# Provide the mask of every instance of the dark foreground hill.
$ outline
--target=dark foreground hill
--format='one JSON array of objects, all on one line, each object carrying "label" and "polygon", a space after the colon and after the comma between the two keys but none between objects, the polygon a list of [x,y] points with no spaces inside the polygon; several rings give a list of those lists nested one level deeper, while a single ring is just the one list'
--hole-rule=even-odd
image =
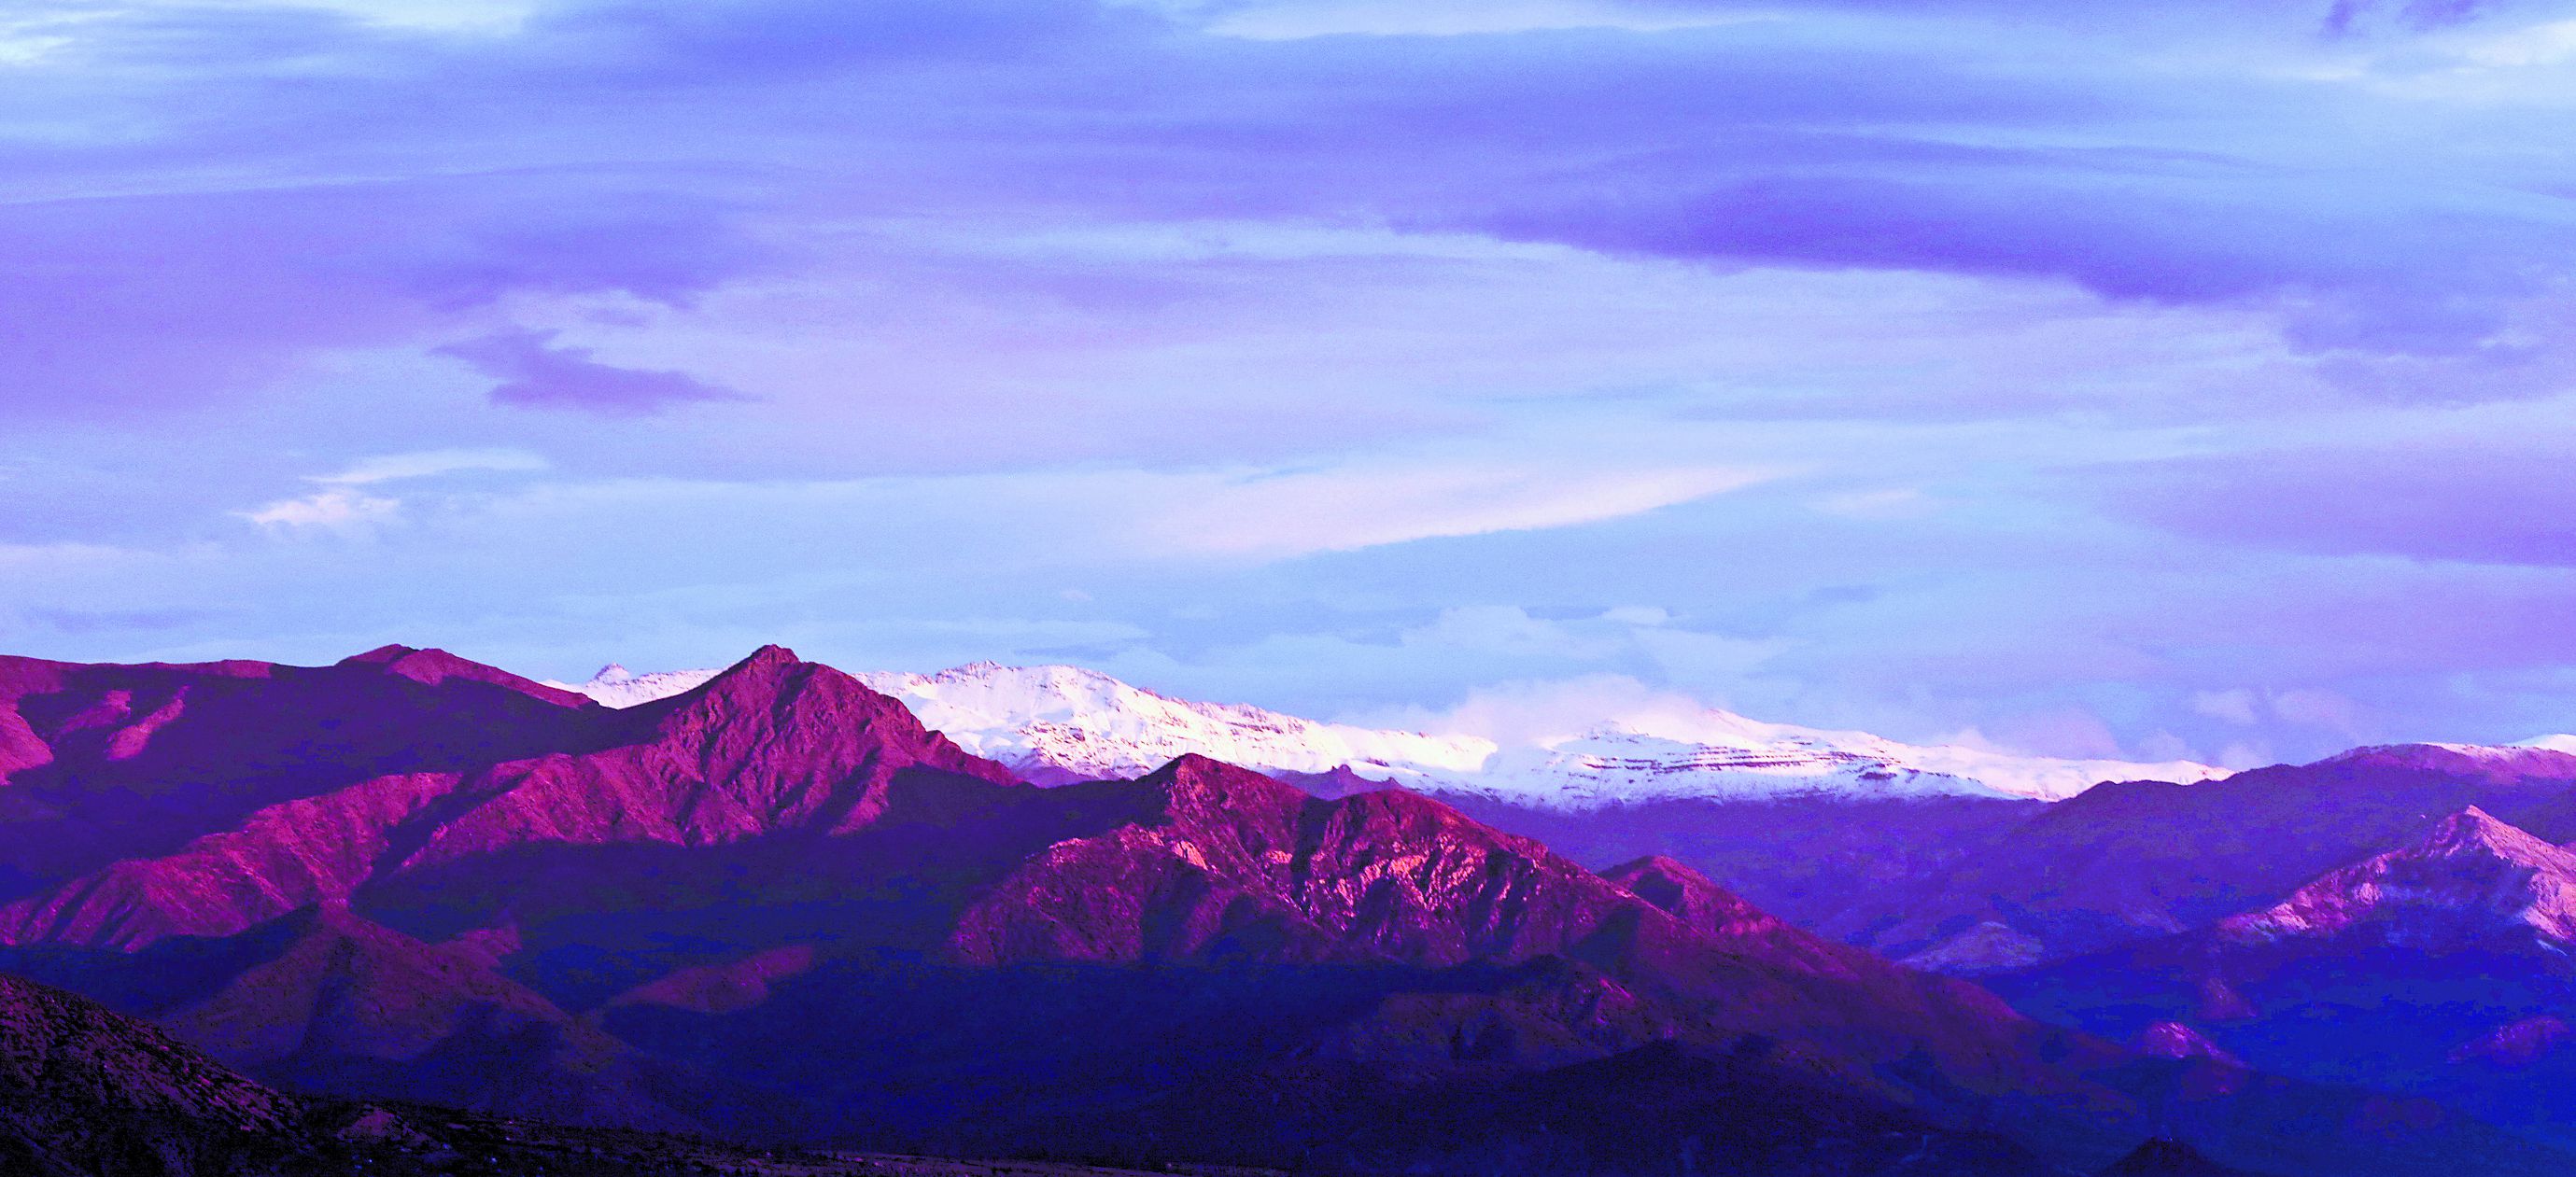
[{"label": "dark foreground hill", "polygon": [[0,1171],[15,1177],[317,1177],[358,1174],[392,1177],[679,1177],[1116,1177],[1113,1170],[1019,1162],[993,1163],[752,1151],[690,1138],[644,1132],[574,1128],[491,1117],[420,1105],[362,1103],[294,1096],[258,1084],[151,1026],[59,990],[0,975]]}]

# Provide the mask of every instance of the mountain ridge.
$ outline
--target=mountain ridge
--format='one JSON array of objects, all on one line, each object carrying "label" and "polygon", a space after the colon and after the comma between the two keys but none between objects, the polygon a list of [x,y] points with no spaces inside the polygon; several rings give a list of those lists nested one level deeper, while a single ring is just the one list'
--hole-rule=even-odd
[{"label": "mountain ridge", "polygon": [[[1041,785],[1138,775],[1191,751],[1264,771],[1318,775],[1344,769],[1418,790],[1580,810],[1674,798],[1753,798],[1806,794],[1869,797],[2065,797],[2101,780],[2161,775],[2193,781],[2224,775],[2224,769],[2184,762],[2154,764],[2009,755],[1956,746],[1913,746],[1871,735],[1765,723],[1711,708],[1667,731],[1608,725],[1529,746],[1501,745],[1483,736],[1383,730],[1310,720],[1248,705],[1193,702],[1138,688],[1099,672],[1063,665],[1016,667],[983,661],[932,673],[862,672],[857,677],[912,707],[924,722]],[[703,670],[636,675],[613,663],[585,684],[549,683],[616,706],[634,706],[703,681]]]}]

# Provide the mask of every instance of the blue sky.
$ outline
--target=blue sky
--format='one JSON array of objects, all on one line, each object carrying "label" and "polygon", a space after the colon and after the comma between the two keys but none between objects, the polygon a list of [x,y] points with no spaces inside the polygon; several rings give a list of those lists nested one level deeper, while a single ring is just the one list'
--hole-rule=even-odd
[{"label": "blue sky", "polygon": [[978,658],[1082,662],[1157,688],[1326,716],[1430,722],[1464,702],[1508,698],[1577,718],[1647,693],[1681,693],[1763,717],[2052,753],[2262,762],[2388,738],[2507,740],[2576,727],[2576,305],[2575,6],[2561,4],[1598,0],[1185,2],[253,3],[12,4],[0,27],[0,649],[80,660],[251,656],[317,662],[397,639],[550,675],[721,662],[771,639],[847,667],[930,668]]}]

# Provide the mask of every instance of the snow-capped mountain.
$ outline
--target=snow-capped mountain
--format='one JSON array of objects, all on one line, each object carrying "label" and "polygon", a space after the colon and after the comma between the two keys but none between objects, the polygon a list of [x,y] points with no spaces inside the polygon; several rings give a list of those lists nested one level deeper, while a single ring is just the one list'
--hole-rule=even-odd
[{"label": "snow-capped mountain", "polygon": [[1856,731],[1833,731],[1762,722],[1713,708],[1688,716],[1665,716],[1631,725],[1616,725],[1534,747],[1503,749],[1477,773],[1454,782],[1454,790],[1512,801],[1580,808],[1629,801],[1693,798],[1742,799],[1808,792],[1882,797],[1971,796],[2064,799],[2105,780],[2151,779],[2190,783],[2226,775],[2226,770],[2190,762],[2143,763],[2022,756],[1953,745],[1915,746]]},{"label": "snow-capped mountain", "polygon": [[[984,662],[930,674],[871,672],[857,675],[872,688],[903,700],[927,726],[1041,784],[1142,775],[1187,752],[1269,772],[1318,775],[1339,769],[1421,790],[1561,809],[1674,799],[1747,799],[1806,794],[1882,797],[1966,796],[2062,799],[2106,779],[2146,779],[2191,782],[2227,775],[2222,769],[2190,762],[2142,763],[2026,757],[1956,746],[1913,746],[1860,732],[1830,731],[1767,723],[1712,709],[1510,747],[1475,734],[1393,731],[1309,720],[1252,706],[1176,700],[1093,671],[1067,666],[1010,667]],[[714,672],[685,671],[638,675],[613,665],[577,689],[610,706],[628,706],[692,688]]]},{"label": "snow-capped mountain", "polygon": [[888,672],[860,673],[861,682],[905,702],[927,726],[946,733],[968,751],[1002,762],[1039,783],[1138,776],[1189,752],[1267,772],[1323,773],[1347,766],[1364,776],[1412,784],[1473,773],[1497,751],[1494,742],[1473,736],[1438,736],[1317,722],[1246,705],[1213,704],[1172,699],[1096,672],[1068,666],[1011,667],[981,662],[928,675]]},{"label": "snow-capped mountain", "polygon": [[607,707],[624,708],[686,692],[708,681],[721,672],[716,668],[635,674],[619,663],[602,667],[587,683],[573,684],[546,679],[545,685],[583,693]]}]

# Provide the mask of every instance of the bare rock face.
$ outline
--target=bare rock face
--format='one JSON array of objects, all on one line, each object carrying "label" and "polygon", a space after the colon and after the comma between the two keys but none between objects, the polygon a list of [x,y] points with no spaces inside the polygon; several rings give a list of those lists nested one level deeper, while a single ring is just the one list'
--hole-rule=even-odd
[{"label": "bare rock face", "polygon": [[[150,830],[161,850],[109,860],[0,905],[0,938],[64,979],[100,985],[237,1065],[315,1089],[398,1094],[507,1112],[642,1128],[697,1128],[685,1082],[501,972],[520,941],[506,921],[434,947],[351,911],[351,900],[371,885],[533,848],[612,846],[710,847],[769,839],[833,839],[874,821],[897,778],[919,772],[1000,789],[1018,788],[1005,770],[966,754],[851,678],[769,646],[694,692],[623,713],[441,652],[389,646],[322,669],[241,663],[178,667],[92,667],[0,660],[0,743],[19,767],[0,794],[42,811],[0,825],[0,847],[48,830],[79,843],[85,806],[112,794],[131,812],[133,829],[62,849],[62,863],[110,854]],[[144,991],[188,990],[188,999],[135,995],[119,975],[167,977]],[[31,851],[21,869],[51,865]]]},{"label": "bare rock face", "polygon": [[1391,789],[1325,802],[1257,773],[1190,754],[1139,780],[1105,785],[1138,801],[1148,816],[1099,836],[1059,843],[996,886],[962,916],[952,947],[960,959],[986,964],[1033,959],[1123,960],[1225,954],[1283,960],[1399,961],[1440,967],[1473,959],[1508,961],[1565,950],[1634,898],[1538,845],[1485,828],[1437,802]]},{"label": "bare rock face", "polygon": [[[1102,834],[1056,842],[979,895],[958,917],[948,948],[955,959],[984,967],[1042,961],[1192,961],[1440,967],[1514,965],[1546,958],[1583,962],[1583,971],[1549,974],[1543,1005],[1614,1008],[1643,996],[1659,1010],[1632,1023],[1688,1024],[1711,1038],[1750,1033],[1832,1040],[1835,1064],[1860,1072],[1910,1054],[1949,1070],[1953,1083],[2077,1089],[2045,1074],[2026,1054],[2040,1030],[1973,985],[1909,971],[1783,925],[1674,862],[1645,862],[1604,877],[1584,870],[1534,842],[1490,829],[1435,800],[1393,789],[1324,801],[1243,769],[1192,756],[1138,780],[1049,790],[1044,797],[1077,805],[1083,789],[1124,797],[1139,816]],[[1467,1008],[1455,1000],[1414,1005],[1435,1023]],[[1672,906],[1659,906],[1614,878],[1642,887]],[[1631,1048],[1659,1039],[1659,1030],[1624,1042]],[[1401,1037],[1386,1021],[1381,1009],[1377,1034]]]},{"label": "bare rock face", "polygon": [[2418,842],[2325,874],[2271,908],[2230,918],[2217,925],[2220,936],[2239,942],[2324,939],[2367,931],[2386,943],[2437,948],[2488,943],[2503,937],[2526,937],[2560,945],[2576,938],[2576,856],[2471,807],[2442,820]]},{"label": "bare rock face", "polygon": [[295,667],[240,661],[181,665],[82,665],[0,656],[0,818],[0,897],[34,882],[72,877],[124,859],[162,855],[201,835],[227,828],[263,807],[324,793],[385,775],[460,771],[526,756],[585,749],[602,739],[607,712],[583,698],[439,652],[391,646],[329,667]]}]

